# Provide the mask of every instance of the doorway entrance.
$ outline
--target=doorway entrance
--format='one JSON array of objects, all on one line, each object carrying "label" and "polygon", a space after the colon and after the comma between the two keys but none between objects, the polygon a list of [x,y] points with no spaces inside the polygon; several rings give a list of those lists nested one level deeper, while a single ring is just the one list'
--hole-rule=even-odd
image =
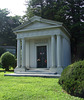
[{"label": "doorway entrance", "polygon": [[47,46],[37,46],[37,68],[47,68]]}]

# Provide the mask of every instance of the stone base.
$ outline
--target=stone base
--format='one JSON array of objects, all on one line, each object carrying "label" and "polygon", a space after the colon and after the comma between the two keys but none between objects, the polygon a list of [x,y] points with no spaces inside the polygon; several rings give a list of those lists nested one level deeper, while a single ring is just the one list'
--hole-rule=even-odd
[{"label": "stone base", "polygon": [[57,73],[60,74],[62,73],[63,69],[62,67],[57,67]]},{"label": "stone base", "polygon": [[52,72],[57,73],[57,68],[50,68],[49,70]]},{"label": "stone base", "polygon": [[14,73],[23,72],[25,72],[25,68],[20,68],[16,67],[14,70]]},{"label": "stone base", "polygon": [[50,68],[50,71],[55,73],[60,74],[62,73],[63,69],[62,67],[58,67],[54,68]]}]

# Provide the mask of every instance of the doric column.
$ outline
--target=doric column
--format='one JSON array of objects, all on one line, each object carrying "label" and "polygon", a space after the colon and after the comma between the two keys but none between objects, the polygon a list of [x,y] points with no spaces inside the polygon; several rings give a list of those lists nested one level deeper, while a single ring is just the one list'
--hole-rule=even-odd
[{"label": "doric column", "polygon": [[57,67],[62,67],[62,44],[61,35],[57,35]]},{"label": "doric column", "polygon": [[56,44],[55,46],[55,36],[53,34],[51,37],[51,62],[52,66],[50,67],[55,68],[56,66],[55,60],[56,62],[55,55],[56,55],[55,48]]},{"label": "doric column", "polygon": [[27,69],[29,69],[30,64],[29,60],[30,56],[29,43],[29,41],[27,41],[26,44],[26,63],[27,67],[26,65]]},{"label": "doric column", "polygon": [[22,66],[24,69],[25,65],[25,39],[23,37],[22,42]]},{"label": "doric column", "polygon": [[21,55],[20,57],[21,50],[21,46],[20,39],[17,39],[17,67],[20,68],[21,66]]}]

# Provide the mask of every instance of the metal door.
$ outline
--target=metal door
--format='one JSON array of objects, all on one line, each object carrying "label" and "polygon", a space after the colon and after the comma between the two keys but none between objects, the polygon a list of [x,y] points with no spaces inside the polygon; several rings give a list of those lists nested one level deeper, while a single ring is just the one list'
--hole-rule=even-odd
[{"label": "metal door", "polygon": [[37,46],[37,68],[47,68],[47,47],[45,46]]}]

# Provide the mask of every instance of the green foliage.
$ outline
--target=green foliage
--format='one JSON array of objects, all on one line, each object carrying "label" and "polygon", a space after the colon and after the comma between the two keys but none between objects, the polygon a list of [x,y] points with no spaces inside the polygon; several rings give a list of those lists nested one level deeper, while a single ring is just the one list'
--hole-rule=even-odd
[{"label": "green foliage", "polygon": [[16,45],[16,36],[13,32],[12,29],[19,25],[20,25],[20,20],[19,22],[20,17],[18,16],[13,16],[15,17],[9,16],[8,17],[9,11],[6,9],[0,9],[0,45],[6,45],[10,46],[14,45],[12,46]]},{"label": "green foliage", "polygon": [[[83,30],[84,24],[84,14],[83,16],[84,12],[84,5],[83,7],[84,3],[84,0],[64,0],[67,2],[65,2],[67,6],[67,8],[68,8],[66,12],[68,12],[66,14],[67,18],[66,21],[67,19],[67,24],[66,24],[68,28],[69,30],[70,28],[72,39],[71,40],[72,54],[73,54],[77,57],[75,58],[83,59],[80,57],[79,56],[82,55],[83,52],[80,51],[79,53],[78,49],[81,48],[77,45],[80,43],[81,45],[81,39],[79,38],[84,37],[83,32],[84,34],[84,28]],[[84,46],[82,47],[83,49],[84,47]],[[84,38],[83,39],[84,41]],[[80,52],[80,55],[79,54]],[[83,57],[84,59],[84,56]]]},{"label": "green foliage", "polygon": [[84,61],[79,61],[77,62],[76,62],[70,65],[66,68],[64,70],[61,75],[60,80],[59,78],[59,83],[63,88],[65,90],[72,95],[82,97],[84,98]]},{"label": "green foliage", "polygon": [[29,0],[27,3],[27,7],[28,5],[26,13],[24,17],[25,18],[26,16],[26,20],[35,15],[40,16],[47,19],[59,21],[65,22],[65,19],[66,17],[64,13],[65,13],[65,9],[67,9],[66,4],[65,6],[63,0]]},{"label": "green foliage", "polygon": [[0,68],[2,68],[1,62],[0,64]]},{"label": "green foliage", "polygon": [[[15,59],[15,63],[13,67],[15,69],[17,65],[17,59]],[[15,57],[14,56],[14,58],[15,58]]]},{"label": "green foliage", "polygon": [[5,52],[7,51],[3,48],[0,48],[0,56]]},{"label": "green foliage", "polygon": [[10,66],[14,68],[15,68],[16,63],[15,65],[16,61],[15,60],[15,56],[12,54],[8,52],[5,52],[5,53],[1,55],[1,63],[3,67],[3,69],[4,67],[6,71],[10,69],[9,68]]}]

